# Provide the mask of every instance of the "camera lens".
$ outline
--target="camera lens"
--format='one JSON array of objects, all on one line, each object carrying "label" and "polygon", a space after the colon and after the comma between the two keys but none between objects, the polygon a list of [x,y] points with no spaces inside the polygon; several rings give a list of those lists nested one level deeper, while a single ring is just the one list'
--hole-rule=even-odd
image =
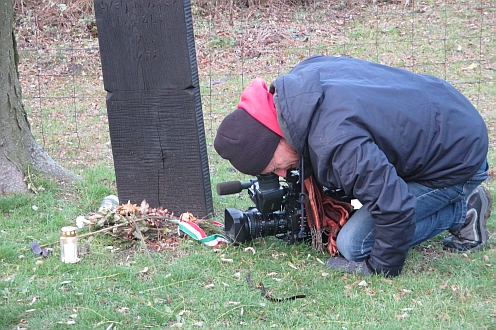
[{"label": "camera lens", "polygon": [[280,234],[285,234],[288,229],[288,222],[285,215],[282,211],[270,213],[265,220],[262,215],[256,208],[252,208],[245,212],[232,208],[225,208],[225,234],[232,240],[234,244],[241,244],[256,238],[270,236],[277,236]]},{"label": "camera lens", "polygon": [[224,226],[225,234],[235,243],[242,243],[250,239],[246,221],[245,220],[245,216],[243,212],[239,210],[232,208],[226,208],[224,217],[225,219],[225,228]]}]

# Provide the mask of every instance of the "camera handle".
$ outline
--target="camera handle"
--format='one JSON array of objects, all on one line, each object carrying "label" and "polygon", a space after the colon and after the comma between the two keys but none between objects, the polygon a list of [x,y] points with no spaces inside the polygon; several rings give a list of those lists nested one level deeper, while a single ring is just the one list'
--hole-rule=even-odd
[{"label": "camera handle", "polygon": [[301,189],[299,197],[299,201],[301,208],[300,233],[299,231],[298,236],[298,238],[304,238],[307,225],[305,213],[305,204],[308,200],[308,196],[305,192],[305,187],[304,182],[305,178],[304,167],[304,157],[305,156],[301,155],[300,160],[300,170],[299,168],[300,176],[300,189]]}]

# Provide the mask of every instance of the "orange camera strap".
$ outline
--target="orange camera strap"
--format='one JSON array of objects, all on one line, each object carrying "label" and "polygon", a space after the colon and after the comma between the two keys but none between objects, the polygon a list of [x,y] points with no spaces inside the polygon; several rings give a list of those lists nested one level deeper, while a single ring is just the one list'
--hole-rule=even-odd
[{"label": "orange camera strap", "polygon": [[[306,207],[307,221],[309,225],[312,236],[312,247],[317,250],[323,252],[325,246],[332,257],[339,253],[336,242],[337,236],[340,230],[349,218],[354,207],[349,203],[332,198],[324,194],[323,187],[317,183],[313,175],[303,181],[308,199],[306,203]],[[327,243],[325,243],[325,238],[327,238]]]}]

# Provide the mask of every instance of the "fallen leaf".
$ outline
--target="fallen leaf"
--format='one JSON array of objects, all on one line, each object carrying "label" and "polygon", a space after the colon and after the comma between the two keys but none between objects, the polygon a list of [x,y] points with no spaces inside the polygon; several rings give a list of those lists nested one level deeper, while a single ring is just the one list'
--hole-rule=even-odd
[{"label": "fallen leaf", "polygon": [[37,296],[33,297],[31,303],[28,305],[31,305],[35,303],[39,298],[40,297]]},{"label": "fallen leaf", "polygon": [[228,262],[232,263],[233,261],[233,259],[227,258],[225,258],[225,254],[223,254],[220,256],[220,260],[224,262]]},{"label": "fallen leaf", "polygon": [[472,70],[478,67],[477,63],[473,63],[471,64],[467,67],[466,67],[461,70]]},{"label": "fallen leaf", "polygon": [[327,264],[318,258],[316,258],[317,261],[322,264],[324,265]]},{"label": "fallen leaf", "polygon": [[30,242],[30,247],[33,253],[38,254],[36,255],[40,255],[42,254],[42,250],[38,243],[35,241],[31,243]]},{"label": "fallen leaf", "polygon": [[252,247],[248,247],[244,249],[245,253],[247,251],[251,251],[254,255],[256,253],[254,248]]},{"label": "fallen leaf", "polygon": [[197,220],[197,218],[192,214],[188,212],[187,212],[180,214],[180,220],[183,221],[188,221],[193,222]]},{"label": "fallen leaf", "polygon": [[149,204],[145,201],[147,200],[143,200],[141,203],[140,210],[141,214],[147,214],[149,209]]},{"label": "fallen leaf", "polygon": [[238,305],[242,302],[229,301],[225,304],[228,305]]},{"label": "fallen leaf", "polygon": [[134,212],[140,211],[140,207],[137,206],[137,204],[131,204],[130,199],[127,204],[123,204],[117,207],[117,212],[122,215],[133,215],[136,213]]}]

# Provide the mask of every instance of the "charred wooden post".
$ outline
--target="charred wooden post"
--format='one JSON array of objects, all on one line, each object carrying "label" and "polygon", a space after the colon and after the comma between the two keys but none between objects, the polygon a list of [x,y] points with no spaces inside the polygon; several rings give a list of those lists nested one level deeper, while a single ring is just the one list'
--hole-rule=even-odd
[{"label": "charred wooden post", "polygon": [[94,0],[104,84],[107,95],[107,107],[118,194],[121,202],[131,201],[138,204],[145,198],[151,207],[163,206],[176,214],[188,211],[199,217],[211,215],[213,210],[209,171],[196,59],[193,27],[189,0],[178,1],[166,0]]}]

